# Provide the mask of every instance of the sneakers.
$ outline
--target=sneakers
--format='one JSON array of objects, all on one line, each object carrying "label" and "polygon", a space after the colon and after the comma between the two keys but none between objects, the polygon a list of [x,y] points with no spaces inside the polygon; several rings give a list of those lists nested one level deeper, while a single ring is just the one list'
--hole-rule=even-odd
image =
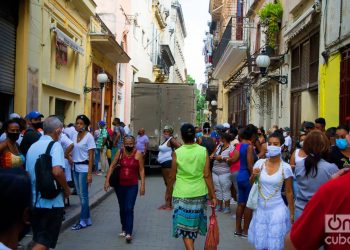
[{"label": "sneakers", "polygon": [[75,231],[77,231],[83,229],[87,227],[86,225],[83,225],[79,223],[78,223],[74,225],[73,225],[71,229]]},{"label": "sneakers", "polygon": [[224,214],[230,214],[231,212],[230,208],[229,207],[225,207],[223,211]]},{"label": "sneakers", "polygon": [[132,236],[129,234],[128,233],[125,237],[126,243],[130,244],[132,240]]},{"label": "sneakers", "polygon": [[124,231],[120,233],[119,236],[119,237],[123,238],[126,237],[126,232]]}]

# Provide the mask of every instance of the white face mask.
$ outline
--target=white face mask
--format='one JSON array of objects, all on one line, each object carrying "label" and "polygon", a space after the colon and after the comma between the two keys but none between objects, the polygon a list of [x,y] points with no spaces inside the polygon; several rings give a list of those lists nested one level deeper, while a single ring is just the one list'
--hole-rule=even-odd
[{"label": "white face mask", "polygon": [[301,148],[303,147],[304,141],[302,141],[299,143]]},{"label": "white face mask", "polygon": [[287,132],[283,132],[283,136],[286,137],[288,136]]},{"label": "white face mask", "polygon": [[279,146],[267,146],[267,155],[268,153],[269,157],[273,157],[277,156],[281,154],[281,147]]}]

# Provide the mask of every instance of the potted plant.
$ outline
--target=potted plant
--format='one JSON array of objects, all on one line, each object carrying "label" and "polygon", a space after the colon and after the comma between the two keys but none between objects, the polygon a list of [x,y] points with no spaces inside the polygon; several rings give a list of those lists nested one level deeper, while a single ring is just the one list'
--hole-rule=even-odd
[{"label": "potted plant", "polygon": [[268,3],[260,10],[258,15],[259,15],[261,25],[265,27],[266,27],[267,42],[267,45],[274,49],[275,49],[276,43],[276,36],[280,30],[281,28],[281,24],[283,12],[283,9],[281,4],[280,1],[277,1],[273,3]]}]

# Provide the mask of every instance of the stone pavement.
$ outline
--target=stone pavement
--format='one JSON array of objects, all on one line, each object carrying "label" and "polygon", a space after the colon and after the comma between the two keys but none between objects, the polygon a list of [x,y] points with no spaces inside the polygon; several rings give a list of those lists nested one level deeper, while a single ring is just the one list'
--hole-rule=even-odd
[{"label": "stone pavement", "polygon": [[[118,237],[120,230],[119,216],[117,200],[115,194],[111,195],[105,200],[92,210],[93,226],[79,231],[73,231],[68,229],[61,234],[56,249],[61,250],[68,250],[72,249],[79,250],[87,250],[102,249],[109,250],[116,249],[147,250],[177,250],[184,249],[183,244],[181,239],[175,239],[171,237],[172,215],[172,211],[161,211],[157,209],[162,203],[164,195],[164,189],[163,179],[159,176],[152,175],[146,177],[146,196],[137,198],[135,210],[134,237],[132,244],[126,244],[124,240]],[[247,239],[233,238],[234,226],[235,221],[231,216],[220,213],[218,216],[220,229],[220,241],[219,250],[229,250],[236,249],[241,250],[254,248],[248,244]],[[204,245],[205,237],[200,236],[196,242],[196,249],[203,249]]]},{"label": "stone pavement", "polygon": [[[110,190],[106,193],[103,189],[105,178],[104,176],[93,175],[93,181],[89,190],[89,198],[90,208],[93,208],[99,204],[111,194],[113,193],[113,190]],[[61,232],[68,228],[73,224],[79,221],[80,211],[80,203],[78,195],[71,195],[69,199],[71,205],[65,209],[66,214],[65,215],[65,220],[64,220],[61,228]],[[32,237],[31,232],[21,241],[21,245],[27,245],[31,241]]]}]

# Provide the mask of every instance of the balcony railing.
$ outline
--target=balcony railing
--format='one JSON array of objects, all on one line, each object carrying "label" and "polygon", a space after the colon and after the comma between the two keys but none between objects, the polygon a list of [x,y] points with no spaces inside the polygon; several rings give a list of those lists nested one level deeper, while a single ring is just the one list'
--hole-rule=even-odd
[{"label": "balcony railing", "polygon": [[[222,36],[219,44],[213,53],[213,67],[215,68],[218,63],[220,59],[223,55],[230,41],[243,41],[243,18],[241,17],[237,17],[235,18],[231,18],[228,23]],[[232,23],[236,21],[235,25]]]}]

